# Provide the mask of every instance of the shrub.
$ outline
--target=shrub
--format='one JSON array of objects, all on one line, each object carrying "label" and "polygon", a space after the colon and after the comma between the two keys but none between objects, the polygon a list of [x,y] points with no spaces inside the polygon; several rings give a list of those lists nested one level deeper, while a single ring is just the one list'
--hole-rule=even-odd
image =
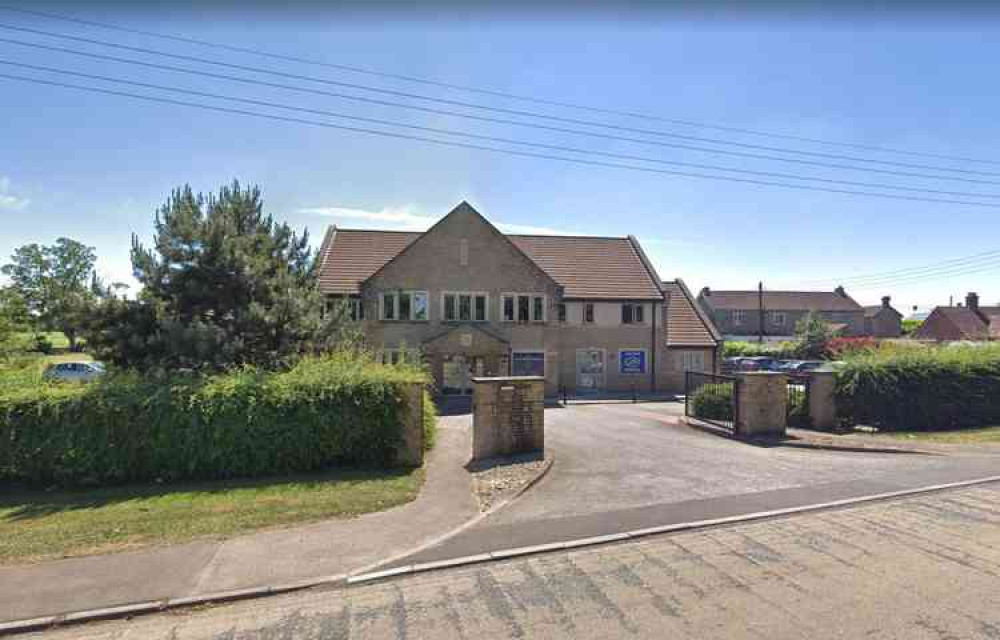
[{"label": "shrub", "polygon": [[879,342],[875,338],[869,337],[834,337],[827,342],[826,349],[833,359],[837,359],[874,352],[880,348]]},{"label": "shrub", "polygon": [[143,378],[133,373],[118,373],[88,384],[28,381],[29,374],[10,374],[0,386],[0,479],[18,479],[32,483],[105,484],[134,481],[226,478],[309,471],[341,464],[382,465],[388,463],[402,437],[402,392],[405,384],[426,382],[426,375],[415,367],[384,367],[359,354],[340,353],[325,358],[307,359],[285,373],[265,373],[250,367],[210,377],[178,374],[160,379]]},{"label": "shrub", "polygon": [[695,417],[703,418],[711,420],[722,420],[729,421],[733,420],[732,401],[733,388],[732,383],[722,383],[724,384],[703,385],[694,392],[689,400],[692,411]]},{"label": "shrub", "polygon": [[788,341],[777,343],[768,343],[746,342],[733,341],[735,342],[724,342],[724,357],[745,357],[764,356],[782,359],[788,359],[795,358],[798,350],[798,345],[796,342]]},{"label": "shrub", "polygon": [[52,353],[54,346],[52,342],[45,333],[40,333],[35,336],[34,350],[44,354],[48,354]]},{"label": "shrub", "polygon": [[836,393],[838,412],[846,422],[873,426],[883,430],[944,430],[1000,424],[1000,346],[978,347],[948,347],[913,349],[896,349],[848,359],[838,372]]},{"label": "shrub", "polygon": [[437,408],[431,397],[431,395],[426,390],[423,395],[423,423],[425,435],[425,450],[431,450],[434,446],[436,442],[438,413]]}]

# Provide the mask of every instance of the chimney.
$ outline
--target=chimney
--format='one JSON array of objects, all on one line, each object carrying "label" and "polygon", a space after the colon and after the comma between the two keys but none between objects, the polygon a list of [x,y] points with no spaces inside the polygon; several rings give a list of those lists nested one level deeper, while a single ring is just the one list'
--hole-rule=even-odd
[{"label": "chimney", "polygon": [[708,286],[704,286],[699,294],[703,297],[709,297],[711,294],[710,288]]},{"label": "chimney", "polygon": [[966,307],[974,311],[978,311],[979,305],[979,299],[977,293],[973,292],[969,292],[966,296]]},{"label": "chimney", "polygon": [[847,296],[846,292],[843,286],[839,286],[833,291],[837,294],[843,297]]},{"label": "chimney", "polygon": [[890,304],[891,298],[890,296],[883,296],[881,299],[882,307],[887,309],[890,308]]}]

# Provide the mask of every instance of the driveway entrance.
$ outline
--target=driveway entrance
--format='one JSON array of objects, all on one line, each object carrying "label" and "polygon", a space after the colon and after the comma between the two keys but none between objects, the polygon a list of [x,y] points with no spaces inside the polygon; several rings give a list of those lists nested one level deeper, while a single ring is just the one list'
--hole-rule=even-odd
[{"label": "driveway entrance", "polygon": [[1000,457],[985,455],[940,456],[812,450],[749,444],[696,430],[681,423],[683,402],[658,402],[654,403],[583,404],[545,410],[547,448],[555,462],[545,478],[524,495],[466,531],[432,549],[409,558],[405,562],[425,562],[519,546],[529,546],[662,525],[793,507],[997,475]]}]

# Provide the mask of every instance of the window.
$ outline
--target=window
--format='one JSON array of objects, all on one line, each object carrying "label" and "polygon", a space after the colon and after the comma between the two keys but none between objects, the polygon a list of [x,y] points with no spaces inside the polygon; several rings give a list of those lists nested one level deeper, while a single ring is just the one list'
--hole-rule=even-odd
[{"label": "window", "polygon": [[584,308],[584,323],[594,323],[595,319],[594,318],[595,315],[594,310],[594,303],[585,303]]},{"label": "window", "polygon": [[644,308],[642,304],[628,303],[624,303],[622,306],[622,324],[639,324],[644,322]]},{"label": "window", "polygon": [[413,292],[412,297],[412,301],[413,305],[411,319],[419,321],[424,321],[428,320],[428,296],[427,292]]},{"label": "window", "polygon": [[704,354],[700,352],[682,352],[682,366],[684,371],[706,372]]},{"label": "window", "polygon": [[363,301],[358,297],[330,296],[327,299],[322,310],[323,318],[332,313],[334,316],[339,318],[346,314],[351,321],[358,321],[364,319],[364,308]]},{"label": "window", "polygon": [[775,326],[782,327],[786,325],[787,320],[787,316],[785,312],[776,312],[771,313],[772,322]]},{"label": "window", "polygon": [[[427,321],[427,291],[400,291],[383,293],[380,304],[381,308],[381,320],[422,321]],[[363,318],[363,308],[358,300],[359,309],[358,318]],[[355,313],[352,307],[352,319],[355,319]]]},{"label": "window", "polygon": [[396,348],[389,348],[379,351],[378,361],[386,365],[395,365],[403,363],[421,363],[421,353],[419,349]]},{"label": "window", "polygon": [[545,300],[544,296],[534,296],[532,299],[532,322],[545,322]]},{"label": "window", "polygon": [[469,321],[472,319],[471,308],[471,296],[467,294],[462,294],[458,296],[459,304],[459,320],[464,321]]},{"label": "window", "polygon": [[445,321],[452,322],[458,321],[465,322],[488,322],[488,297],[487,293],[465,292],[448,292],[442,294],[442,304],[443,308],[442,315]]},{"label": "window", "polygon": [[382,298],[382,320],[393,320],[397,319],[395,308],[396,293],[385,293]]},{"label": "window", "polygon": [[502,299],[503,305],[503,320],[507,322],[513,322],[515,318],[515,297],[511,295],[504,295]]},{"label": "window", "polygon": [[746,310],[731,310],[731,316],[732,324],[738,326],[744,324],[746,319]]},{"label": "window", "polygon": [[559,303],[557,306],[557,312],[558,322],[563,323],[567,322],[567,309],[565,303]]},{"label": "window", "polygon": [[362,300],[359,298],[349,298],[349,308],[351,321],[358,321],[364,319],[364,306]]},{"label": "window", "polygon": [[543,351],[515,351],[512,355],[512,376],[545,376],[545,355]]},{"label": "window", "polygon": [[525,323],[529,322],[530,300],[528,296],[518,296],[518,312],[517,321],[520,323]]},{"label": "window", "polygon": [[501,295],[502,303],[502,321],[524,323],[546,321],[546,296],[538,294],[522,294],[506,293]]},{"label": "window", "polygon": [[406,319],[410,318],[411,310],[411,295],[407,292],[400,292],[398,296],[398,317],[401,319]]}]

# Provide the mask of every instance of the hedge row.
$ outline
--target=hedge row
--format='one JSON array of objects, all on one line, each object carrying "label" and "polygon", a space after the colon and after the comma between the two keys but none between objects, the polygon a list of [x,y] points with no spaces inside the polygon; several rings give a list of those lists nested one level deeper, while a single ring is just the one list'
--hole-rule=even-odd
[{"label": "hedge row", "polygon": [[733,417],[732,401],[733,393],[733,383],[721,383],[719,384],[706,384],[698,388],[691,396],[689,400],[692,412],[695,417],[711,420],[732,421]]},{"label": "hedge row", "polygon": [[265,373],[249,369],[211,377],[176,377],[166,380],[146,380],[134,374],[119,374],[91,384],[43,383],[0,385],[0,479],[14,479],[32,483],[107,484],[131,481],[170,481],[182,479],[210,479],[309,471],[340,464],[387,464],[402,436],[402,392],[406,384],[425,382],[425,375],[416,368],[379,366],[363,356],[340,354],[325,358],[305,361],[286,373]]},{"label": "hedge row", "polygon": [[1000,424],[1000,347],[948,347],[901,351],[884,356],[875,355],[851,359],[838,371],[836,395],[838,414],[845,422],[872,426],[889,431],[920,430],[946,430]]}]

